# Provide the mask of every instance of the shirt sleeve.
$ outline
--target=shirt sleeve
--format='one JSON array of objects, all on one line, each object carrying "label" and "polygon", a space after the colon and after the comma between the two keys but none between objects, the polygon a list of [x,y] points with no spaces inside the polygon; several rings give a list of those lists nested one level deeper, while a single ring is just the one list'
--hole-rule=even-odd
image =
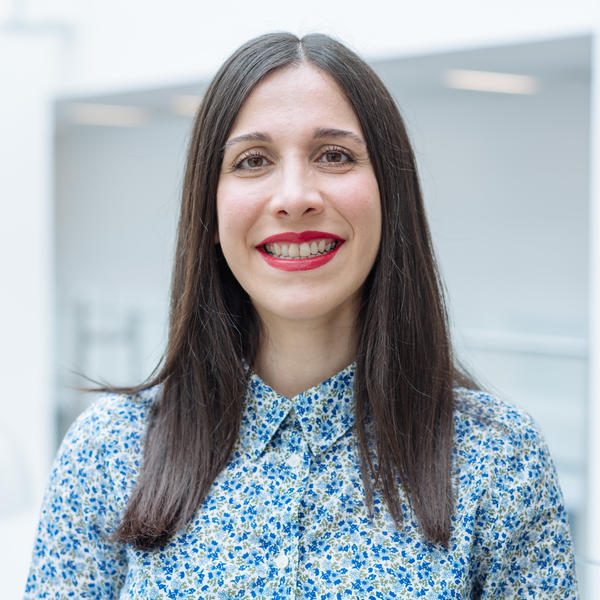
[{"label": "shirt sleeve", "polygon": [[577,598],[577,584],[568,521],[555,468],[545,443],[535,426],[528,422],[518,434],[496,449],[491,487],[483,510],[487,524],[487,535],[483,536],[479,550],[478,573],[474,587],[474,597],[482,600],[524,598],[552,600],[568,600]]},{"label": "shirt sleeve", "polygon": [[24,599],[108,599],[117,598],[126,575],[127,561],[124,545],[112,543],[110,538],[118,521],[114,490],[108,471],[106,457],[106,443],[103,439],[103,423],[96,406],[81,416],[70,429],[62,443],[55,461],[43,502]]}]

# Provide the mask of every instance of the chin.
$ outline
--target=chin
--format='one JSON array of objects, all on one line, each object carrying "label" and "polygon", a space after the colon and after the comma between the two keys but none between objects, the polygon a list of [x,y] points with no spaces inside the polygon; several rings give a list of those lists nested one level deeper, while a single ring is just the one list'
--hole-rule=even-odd
[{"label": "chin", "polygon": [[325,320],[329,319],[339,321],[351,320],[353,323],[358,310],[358,303],[355,298],[343,300],[339,302],[324,302],[322,297],[316,298],[313,293],[310,298],[302,300],[297,297],[287,299],[282,297],[276,304],[272,303],[261,305],[254,303],[257,312],[263,321],[267,321],[271,318],[275,318],[280,321],[287,321],[292,322]]}]

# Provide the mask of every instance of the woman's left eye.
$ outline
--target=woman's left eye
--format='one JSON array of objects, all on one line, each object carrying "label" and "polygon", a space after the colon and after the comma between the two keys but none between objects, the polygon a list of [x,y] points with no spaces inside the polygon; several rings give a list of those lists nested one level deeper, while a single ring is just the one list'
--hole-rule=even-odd
[{"label": "woman's left eye", "polygon": [[340,149],[334,148],[330,148],[332,149],[327,149],[319,155],[316,162],[323,163],[331,165],[339,165],[348,166],[349,163],[354,162],[353,157],[347,152]]}]

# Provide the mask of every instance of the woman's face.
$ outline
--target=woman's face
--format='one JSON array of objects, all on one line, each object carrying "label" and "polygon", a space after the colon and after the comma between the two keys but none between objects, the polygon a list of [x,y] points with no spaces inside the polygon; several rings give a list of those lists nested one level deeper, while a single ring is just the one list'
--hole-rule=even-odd
[{"label": "woman's face", "polygon": [[271,319],[298,320],[349,319],[353,325],[358,309],[360,291],[378,253],[381,231],[381,211],[378,187],[359,122],[349,102],[331,77],[314,66],[303,65],[275,71],[256,86],[240,110],[227,141],[217,193],[218,238],[230,270],[248,294],[262,320],[268,324]]}]

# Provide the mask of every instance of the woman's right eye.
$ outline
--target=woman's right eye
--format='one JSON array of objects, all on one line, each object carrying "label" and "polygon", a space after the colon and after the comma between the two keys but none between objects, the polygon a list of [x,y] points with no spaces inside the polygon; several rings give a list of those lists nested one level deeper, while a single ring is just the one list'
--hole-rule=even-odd
[{"label": "woman's right eye", "polygon": [[248,170],[257,170],[265,167],[269,165],[270,163],[263,155],[259,154],[246,154],[241,157],[234,165],[235,169]]}]

